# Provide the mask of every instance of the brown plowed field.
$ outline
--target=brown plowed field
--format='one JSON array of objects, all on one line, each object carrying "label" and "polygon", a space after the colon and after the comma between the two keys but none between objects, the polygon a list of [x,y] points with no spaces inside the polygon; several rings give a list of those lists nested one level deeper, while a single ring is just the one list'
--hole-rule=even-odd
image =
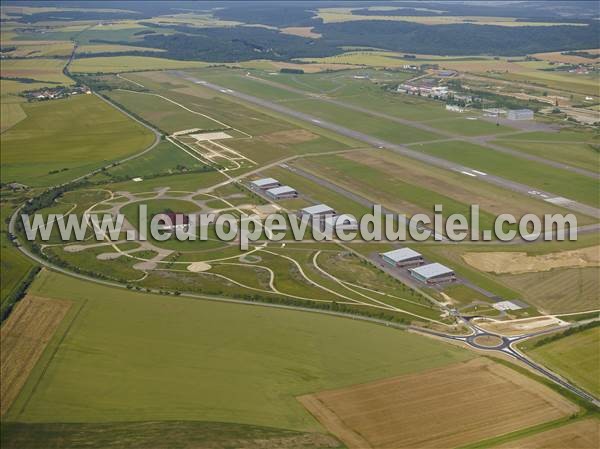
[{"label": "brown plowed field", "polygon": [[25,383],[31,371],[40,357],[54,333],[66,314],[71,304],[69,301],[55,300],[31,296],[27,296],[17,304],[17,306],[0,330],[0,389],[0,416],[5,414]]},{"label": "brown plowed field", "polygon": [[299,398],[307,408],[328,430],[339,438],[350,448],[382,448],[391,449],[412,448],[442,448],[457,447],[567,416],[577,412],[578,407],[550,389],[524,376],[509,368],[480,357],[471,361],[425,372],[392,378],[330,391],[325,391]]}]

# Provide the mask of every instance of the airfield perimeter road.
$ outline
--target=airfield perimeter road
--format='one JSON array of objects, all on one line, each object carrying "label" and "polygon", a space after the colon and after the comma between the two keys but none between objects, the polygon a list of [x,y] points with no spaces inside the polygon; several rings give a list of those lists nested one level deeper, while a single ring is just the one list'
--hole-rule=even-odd
[{"label": "airfield perimeter road", "polygon": [[[170,71],[175,75],[202,86],[236,98],[312,124],[319,127],[333,131],[337,133],[366,143],[376,148],[385,148],[430,165],[457,172],[472,172],[471,168],[423,153],[412,149],[404,145],[394,144],[358,131],[323,120],[317,118],[309,114],[297,111],[273,102],[220,86],[179,71]],[[550,192],[542,191],[526,185],[505,179],[494,175],[486,174],[477,177],[481,180],[524,195],[536,198],[561,198],[561,196]],[[600,209],[571,200],[563,198],[560,206],[569,210],[596,218],[600,218]]]},{"label": "airfield perimeter road", "polygon": [[[430,126],[426,123],[405,119],[360,106],[344,102],[340,100],[322,95],[309,92],[269,80],[264,79],[246,74],[247,78],[272,86],[279,89],[285,90],[314,99],[355,111],[419,129],[436,134],[445,136],[438,141],[459,140],[468,142],[500,152],[525,159],[544,164],[585,176],[600,179],[600,174],[581,168],[572,166],[552,160],[534,155],[517,151],[497,144],[487,142],[491,136],[465,136],[454,133]],[[519,134],[525,131],[519,131],[511,134]],[[418,142],[411,145],[419,146]]]}]

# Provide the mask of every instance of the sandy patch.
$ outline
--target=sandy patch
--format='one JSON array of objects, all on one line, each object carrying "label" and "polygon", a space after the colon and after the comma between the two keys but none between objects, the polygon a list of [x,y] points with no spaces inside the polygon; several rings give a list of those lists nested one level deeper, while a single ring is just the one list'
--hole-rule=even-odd
[{"label": "sandy patch", "polygon": [[187,266],[187,270],[191,272],[195,272],[195,273],[207,271],[211,269],[211,265],[207,263],[199,261],[200,262],[194,262]]},{"label": "sandy patch", "polygon": [[519,335],[528,332],[547,330],[564,326],[568,324],[568,323],[558,318],[551,316],[546,316],[544,317],[538,317],[509,321],[505,322],[501,321],[493,321],[485,322],[481,321],[477,323],[479,326],[487,331],[507,336],[514,335]]},{"label": "sandy patch", "polygon": [[294,35],[303,37],[312,38],[318,38],[322,37],[322,35],[313,31],[313,27],[288,27],[280,29],[280,32],[284,34]]},{"label": "sandy patch", "polygon": [[600,266],[600,245],[576,250],[551,253],[537,256],[530,256],[525,252],[474,252],[466,253],[462,255],[463,260],[470,265],[482,271],[500,274],[513,274],[548,271],[558,268],[575,268],[596,267]]}]

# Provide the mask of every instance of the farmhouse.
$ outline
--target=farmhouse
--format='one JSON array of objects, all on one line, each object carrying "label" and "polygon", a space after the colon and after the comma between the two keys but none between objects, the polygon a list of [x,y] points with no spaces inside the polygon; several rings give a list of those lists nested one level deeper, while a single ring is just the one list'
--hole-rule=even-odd
[{"label": "farmhouse", "polygon": [[281,186],[281,183],[277,180],[273,178],[263,178],[251,182],[251,186],[256,189],[265,190],[271,189],[276,187]]},{"label": "farmhouse", "polygon": [[508,120],[533,120],[534,116],[534,112],[532,110],[528,109],[519,109],[517,110],[509,110],[507,116]]},{"label": "farmhouse", "polygon": [[379,254],[385,262],[393,266],[402,267],[415,266],[422,265],[424,262],[423,258],[421,254],[409,248],[402,248]]},{"label": "farmhouse", "polygon": [[453,270],[439,263],[433,263],[431,264],[425,265],[415,268],[408,269],[412,276],[422,282],[430,284],[434,284],[442,282],[455,280],[455,274]]},{"label": "farmhouse", "polygon": [[324,218],[327,216],[335,215],[335,210],[328,206],[324,204],[318,204],[301,209],[300,215],[307,215],[311,217],[320,217]]},{"label": "farmhouse", "polygon": [[298,192],[293,188],[289,186],[280,186],[266,190],[266,194],[270,197],[274,199],[278,199],[295,198],[298,196]]},{"label": "farmhouse", "polygon": [[325,230],[330,231],[337,230],[352,231],[358,230],[358,222],[354,216],[345,214],[342,214],[338,216],[327,216],[324,221],[325,223]]}]

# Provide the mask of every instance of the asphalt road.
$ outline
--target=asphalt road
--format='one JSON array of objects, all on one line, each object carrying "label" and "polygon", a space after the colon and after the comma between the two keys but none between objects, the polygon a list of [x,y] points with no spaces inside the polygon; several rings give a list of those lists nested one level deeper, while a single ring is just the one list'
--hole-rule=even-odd
[{"label": "asphalt road", "polygon": [[[219,92],[260,106],[303,121],[311,123],[316,126],[333,131],[337,133],[366,143],[374,148],[385,148],[407,157],[418,160],[426,164],[453,171],[473,173],[473,169],[469,167],[429,155],[412,149],[404,145],[395,144],[373,136],[324,120],[303,112],[297,111],[277,103],[223,87],[178,71],[173,71],[174,74],[190,81]],[[560,198],[559,194],[538,190],[533,187],[492,175],[476,175],[479,180],[534,198]],[[577,202],[566,198],[561,207],[596,218],[600,218],[600,209]]]}]

